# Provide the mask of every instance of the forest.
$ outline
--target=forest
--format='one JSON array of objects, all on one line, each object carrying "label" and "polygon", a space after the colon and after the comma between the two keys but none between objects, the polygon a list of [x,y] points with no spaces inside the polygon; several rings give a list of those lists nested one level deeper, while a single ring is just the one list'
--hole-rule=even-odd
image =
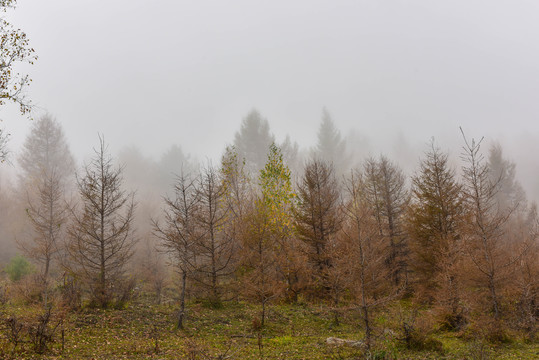
[{"label": "forest", "polygon": [[358,162],[349,155],[349,146],[325,109],[321,115],[316,146],[305,151],[289,138],[279,144],[271,133],[269,123],[257,110],[250,111],[217,163],[196,161],[175,145],[157,161],[145,157],[134,147],[125,148],[113,158],[104,135],[98,136],[91,156],[79,167],[74,159],[60,123],[48,114],[35,120],[14,165],[19,171],[15,181],[4,180],[0,191],[0,317],[0,358],[164,358],[211,359],[239,358],[354,359],[445,358],[452,359],[535,358],[539,350],[537,341],[539,258],[537,209],[518,182],[515,164],[506,157],[500,144],[471,137],[461,130],[462,141],[449,153],[430,140],[410,177],[388,156],[368,156]]},{"label": "forest", "polygon": [[[533,3],[421,2],[287,2],[162,2],[156,6],[143,1],[108,2],[106,8],[90,1],[21,1],[20,18],[11,14],[18,0],[0,0],[0,111],[0,196],[0,359],[371,359],[539,359],[539,235],[537,163],[532,145],[537,146],[537,54],[536,43],[538,7]],[[392,141],[399,124],[417,136],[454,131],[459,141],[426,137],[419,155],[411,150],[403,133]],[[476,129],[516,133],[520,155],[506,153],[504,138],[478,133]],[[266,117],[256,109],[237,115],[251,104],[259,104],[264,113],[296,137],[276,138]],[[361,132],[340,130],[323,102],[333,109]],[[93,136],[95,141],[80,161],[72,154]],[[221,146],[219,156],[186,152],[195,145],[211,154],[214,145]],[[14,142],[23,124],[30,128],[19,148]],[[176,143],[158,156],[147,153],[172,140]],[[528,164],[519,179],[515,158]],[[233,137],[223,141],[225,130],[240,125]],[[319,120],[304,109],[323,109]],[[27,69],[39,60],[33,44],[42,58],[34,73]],[[311,129],[316,140],[306,147]],[[37,40],[31,42],[19,23]],[[36,78],[35,93],[27,89]]]}]

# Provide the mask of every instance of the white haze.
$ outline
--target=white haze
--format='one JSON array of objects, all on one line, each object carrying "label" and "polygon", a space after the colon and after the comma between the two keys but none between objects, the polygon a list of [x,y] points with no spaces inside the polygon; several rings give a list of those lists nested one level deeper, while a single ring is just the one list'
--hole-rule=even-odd
[{"label": "white haze", "polygon": [[[6,15],[8,19],[27,33],[39,57],[35,65],[18,67],[34,79],[28,94],[38,106],[35,117],[48,111],[61,122],[73,151],[79,160],[87,156],[98,142],[97,133],[104,134],[114,154],[126,146],[135,145],[146,155],[157,158],[174,143],[201,159],[218,157],[246,114],[255,107],[269,122],[279,142],[288,134],[304,148],[314,145],[323,106],[328,108],[336,125],[346,137],[354,128],[360,138],[368,138],[371,152],[385,151],[412,163],[404,166],[411,168],[424,144],[433,136],[456,156],[462,143],[458,127],[462,126],[469,136],[500,140],[509,158],[517,162],[519,178],[532,196],[539,197],[539,163],[535,157],[539,150],[539,41],[539,3],[531,0],[400,1],[377,0],[363,1],[259,1],[19,0],[17,8]],[[12,134],[10,146],[15,153],[27,135],[30,122],[18,114],[16,107],[3,107],[0,111],[3,126]]]}]

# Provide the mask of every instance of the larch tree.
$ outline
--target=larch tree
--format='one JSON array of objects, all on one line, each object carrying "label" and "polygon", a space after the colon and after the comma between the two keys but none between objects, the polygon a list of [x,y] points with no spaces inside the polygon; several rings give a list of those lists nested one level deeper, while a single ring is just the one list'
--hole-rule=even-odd
[{"label": "larch tree", "polygon": [[33,227],[32,239],[19,242],[25,253],[39,262],[42,266],[42,279],[46,282],[53,262],[59,252],[64,239],[68,215],[67,203],[65,195],[71,187],[74,176],[75,168],[74,161],[60,124],[48,115],[41,118],[34,123],[30,133],[26,139],[20,156],[18,160],[22,170],[21,181],[27,200],[26,211]]},{"label": "larch tree", "polygon": [[371,347],[374,327],[372,319],[374,309],[391,300],[398,294],[398,290],[393,289],[388,292],[384,285],[387,281],[389,271],[385,263],[387,247],[382,243],[378,224],[373,213],[375,210],[369,202],[363,177],[359,170],[353,170],[349,176],[345,179],[342,210],[343,214],[343,225],[339,234],[342,251],[335,264],[338,272],[343,274],[346,286],[353,297],[355,303],[353,307],[359,309],[365,332],[365,342],[367,349]]},{"label": "larch tree", "polygon": [[[254,197],[251,180],[246,171],[245,166],[245,160],[239,158],[234,146],[231,146],[226,148],[221,160],[220,174],[224,193],[224,200],[228,209],[227,217],[224,230],[229,238],[231,239],[233,248],[236,249],[231,260],[231,268],[237,269],[241,259],[241,249],[243,240],[247,231],[247,218],[251,210]],[[230,288],[241,286],[238,280],[237,271],[233,276],[233,281]],[[237,295],[239,292],[239,287],[233,291]]]},{"label": "larch tree", "polygon": [[163,210],[164,220],[163,226],[157,220],[153,220],[154,233],[161,241],[161,249],[168,254],[169,254],[181,278],[180,308],[178,312],[177,321],[177,327],[181,330],[184,326],[185,314],[186,294],[188,279],[193,273],[195,266],[195,244],[198,242],[201,235],[195,223],[195,219],[199,204],[199,194],[195,186],[195,181],[183,173],[177,178],[174,188],[174,195],[171,197],[165,197],[165,206]]},{"label": "larch tree", "polygon": [[473,138],[470,142],[463,134],[465,143],[463,147],[462,158],[465,163],[463,167],[463,188],[465,199],[465,208],[469,220],[465,223],[463,236],[466,250],[474,270],[470,276],[473,283],[480,291],[484,291],[487,302],[495,320],[501,320],[503,313],[503,304],[504,300],[502,291],[514,264],[525,254],[521,251],[511,254],[507,246],[505,225],[511,213],[507,211],[501,211],[496,202],[497,184],[492,182],[489,168],[481,152],[480,146],[483,139],[477,142]]},{"label": "larch tree", "polygon": [[242,220],[246,214],[252,195],[251,182],[245,168],[245,160],[240,159],[234,146],[226,148],[221,160],[221,168],[220,170],[225,200],[230,213],[229,219],[230,227],[228,230],[234,238],[241,232],[241,224]]},{"label": "larch tree", "polygon": [[198,200],[197,210],[193,219],[200,233],[194,246],[194,251],[196,255],[196,260],[194,278],[203,289],[209,293],[210,303],[215,306],[220,306],[224,293],[223,282],[233,274],[232,260],[236,250],[234,238],[226,231],[226,227],[230,212],[230,208],[225,196],[225,188],[218,170],[210,164],[203,169],[196,182],[196,188]]},{"label": "larch tree", "polygon": [[244,224],[246,229],[243,233],[239,271],[240,271],[242,295],[248,299],[256,301],[260,306],[260,316],[258,320],[262,328],[266,321],[266,314],[268,303],[281,294],[283,290],[283,286],[278,269],[278,258],[279,250],[276,244],[277,240],[272,230],[273,226],[269,210],[261,199],[257,198],[252,206],[248,208]]},{"label": "larch tree", "polygon": [[525,218],[520,217],[511,225],[509,243],[511,245],[513,254],[522,251],[522,238],[528,247],[519,260],[515,263],[516,268],[510,282],[509,295],[513,300],[514,310],[515,325],[519,328],[525,331],[530,339],[534,339],[539,328],[539,256],[539,221],[536,204],[532,204]]},{"label": "larch tree", "polygon": [[242,243],[241,267],[243,274],[242,278],[244,291],[247,297],[253,298],[259,302],[261,306],[260,324],[263,326],[265,322],[266,307],[269,301],[280,295],[284,291],[293,293],[295,284],[297,272],[296,264],[292,255],[293,244],[289,243],[291,222],[289,211],[294,196],[292,189],[289,169],[284,165],[281,150],[273,143],[269,150],[268,159],[264,168],[260,171],[259,180],[260,189],[248,214],[246,223],[247,227]]},{"label": "larch tree", "polygon": [[70,270],[77,275],[90,290],[92,302],[101,307],[105,307],[113,301],[115,296],[115,288],[119,283],[124,273],[125,267],[133,254],[133,247],[136,242],[134,235],[133,220],[135,206],[134,199],[134,193],[127,193],[123,188],[122,167],[114,167],[112,159],[108,153],[104,140],[100,136],[100,145],[90,163],[84,166],[82,175],[77,179],[80,202],[80,209],[73,208],[72,213],[72,222],[68,230],[69,236],[69,243],[67,247],[70,257]]},{"label": "larch tree", "polygon": [[34,183],[48,173],[56,172],[65,181],[66,178],[74,175],[75,164],[61,126],[58,122],[49,115],[45,115],[34,123],[28,136],[25,141],[20,155],[18,161],[23,173],[21,180],[24,182],[28,182],[31,187]]},{"label": "larch tree", "polygon": [[286,284],[285,294],[287,301],[294,302],[297,300],[304,260],[298,253],[301,245],[297,239],[292,235],[293,225],[293,219],[291,213],[293,204],[296,199],[296,195],[293,191],[290,170],[285,163],[281,149],[273,143],[269,148],[267,161],[259,176],[259,183],[261,194],[260,200],[265,207],[270,220],[271,232],[278,250],[279,269]]},{"label": "larch tree", "polygon": [[461,299],[458,269],[462,264],[462,251],[460,231],[464,219],[463,215],[464,211],[462,191],[461,185],[457,182],[454,170],[450,169],[448,163],[448,155],[444,153],[432,142],[431,147],[420,162],[420,168],[417,174],[412,177],[412,198],[408,213],[407,228],[410,236],[411,262],[411,268],[415,276],[417,292],[425,299],[430,302],[436,300],[441,305],[446,305],[449,310],[451,327],[459,327],[463,322],[460,305]]},{"label": "larch tree", "polygon": [[406,233],[404,227],[404,218],[409,201],[409,193],[406,187],[405,177],[401,169],[384,156],[381,156],[379,160],[369,159],[364,164],[364,181],[366,201],[372,209],[372,213],[376,221],[381,240],[387,248],[387,254],[386,263],[391,275],[394,286],[407,285],[408,247]]},{"label": "larch tree", "polygon": [[293,208],[295,231],[299,239],[304,242],[311,271],[313,276],[312,283],[317,294],[324,296],[330,289],[328,278],[328,271],[332,264],[332,259],[330,255],[330,249],[335,241],[335,236],[339,229],[340,224],[339,197],[339,191],[338,184],[335,178],[332,165],[324,161],[315,159],[310,161],[305,168],[304,174],[298,186],[297,199],[297,205]]}]

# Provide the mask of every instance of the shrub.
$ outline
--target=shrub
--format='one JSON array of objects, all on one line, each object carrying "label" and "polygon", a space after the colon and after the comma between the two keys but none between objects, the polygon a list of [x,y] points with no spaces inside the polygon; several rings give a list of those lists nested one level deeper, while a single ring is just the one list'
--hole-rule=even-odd
[{"label": "shrub", "polygon": [[416,308],[408,315],[401,314],[401,329],[402,336],[398,339],[405,344],[407,349],[419,351],[425,350],[430,351],[443,352],[443,344],[439,341],[431,337],[430,334],[433,326],[431,317],[426,315],[418,319],[418,313]]},{"label": "shrub", "polygon": [[29,263],[27,259],[21,255],[17,255],[11,259],[9,263],[5,268],[5,271],[8,275],[11,281],[16,282],[25,276],[33,272],[34,270],[33,266]]}]

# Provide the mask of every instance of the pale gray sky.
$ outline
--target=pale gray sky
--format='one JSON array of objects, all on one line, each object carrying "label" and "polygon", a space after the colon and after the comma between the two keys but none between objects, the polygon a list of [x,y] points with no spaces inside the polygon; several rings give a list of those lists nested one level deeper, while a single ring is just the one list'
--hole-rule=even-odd
[{"label": "pale gray sky", "polygon": [[[61,122],[75,154],[80,159],[97,144],[97,132],[104,133],[113,150],[135,143],[148,155],[157,156],[173,143],[200,157],[217,157],[239,127],[241,120],[254,106],[270,121],[272,130],[280,140],[288,133],[304,147],[313,144],[324,105],[329,109],[337,126],[346,134],[351,127],[371,137],[373,143],[392,141],[383,133],[402,134],[412,142],[426,143],[431,135],[439,138],[445,147],[459,151],[460,141],[458,126],[462,125],[471,136],[497,137],[518,157],[520,153],[539,152],[539,2],[532,0],[397,1],[381,0],[212,1],[68,0],[18,0],[18,8],[8,13],[7,18],[27,33],[40,59],[33,66],[23,68],[34,78],[29,94],[43,111],[49,111]],[[18,115],[15,108],[4,107],[0,112],[4,127],[12,133],[11,149],[16,150],[26,135],[29,122]],[[537,166],[537,161],[530,158],[526,166]]]}]

